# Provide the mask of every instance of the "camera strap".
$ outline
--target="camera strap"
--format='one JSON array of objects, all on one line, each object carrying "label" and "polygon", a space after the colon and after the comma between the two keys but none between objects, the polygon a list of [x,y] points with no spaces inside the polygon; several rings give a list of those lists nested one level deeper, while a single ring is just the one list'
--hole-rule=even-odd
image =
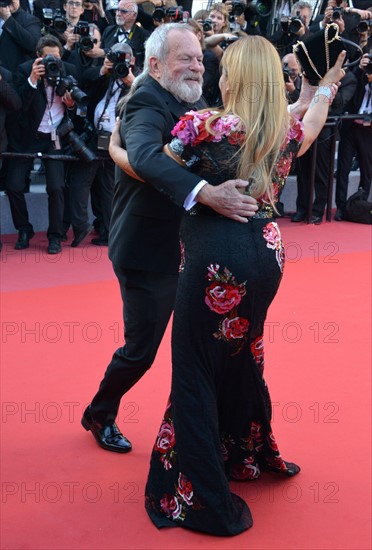
[{"label": "camera strap", "polygon": [[97,125],[96,125],[98,130],[100,129],[99,127],[104,115],[111,100],[111,99],[115,94],[118,89],[122,87],[119,85],[121,84],[117,83],[118,88],[114,89],[115,80],[111,77],[109,84],[106,94],[105,99],[104,107],[101,114],[98,119],[97,121]]}]

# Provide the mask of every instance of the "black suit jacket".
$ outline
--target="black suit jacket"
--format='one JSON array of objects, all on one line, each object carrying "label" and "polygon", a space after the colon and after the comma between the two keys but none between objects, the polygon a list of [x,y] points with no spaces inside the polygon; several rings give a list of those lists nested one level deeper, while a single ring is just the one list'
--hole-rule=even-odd
[{"label": "black suit jacket", "polygon": [[[152,78],[148,76],[142,85],[129,100],[121,126],[121,135],[124,146],[127,150],[130,164],[138,175],[144,179],[144,183],[130,177],[121,170],[117,169],[109,242],[109,256],[113,264],[125,268],[167,273],[177,273],[180,261],[179,228],[183,211],[182,206],[186,197],[200,181],[199,177],[183,168],[162,152],[163,146],[172,140],[171,131],[180,118],[191,106],[178,101]],[[205,103],[202,99],[194,108],[205,108]]]},{"label": "black suit jacket", "polygon": [[41,25],[39,19],[19,8],[3,25],[0,37],[0,54],[2,63],[6,68],[14,73],[18,70],[19,65],[29,59],[36,58],[36,45],[41,35]]},{"label": "black suit jacket", "polygon": [[[6,151],[7,147],[7,135],[5,127],[6,118],[9,113],[19,110],[22,104],[21,99],[12,85],[12,75],[9,71],[2,67],[0,67],[0,73],[1,77],[0,84],[0,152]],[[0,157],[0,168],[2,164],[2,160]]]},{"label": "black suit jacket", "polygon": [[[34,139],[47,106],[47,100],[43,80],[39,80],[36,89],[31,86],[28,82],[34,60],[30,60],[21,65],[18,72],[15,77],[15,83],[22,100],[22,108],[19,112],[13,130],[9,135],[9,142],[12,148],[18,152],[27,152]],[[73,75],[77,80],[79,76],[75,67],[68,63],[63,63],[63,74]]]}]

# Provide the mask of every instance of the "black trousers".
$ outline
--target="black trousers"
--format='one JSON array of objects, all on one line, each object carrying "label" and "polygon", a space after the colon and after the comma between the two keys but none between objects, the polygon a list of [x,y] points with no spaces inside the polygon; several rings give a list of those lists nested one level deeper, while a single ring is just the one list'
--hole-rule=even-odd
[{"label": "black trousers", "polygon": [[114,266],[115,273],[118,278],[123,302],[124,334],[125,344],[116,351],[106,371],[97,393],[92,400],[91,407],[92,416],[97,421],[104,424],[114,421],[117,415],[121,398],[145,373],[151,366],[154,360],[171,315],[174,305],[178,279],[178,274],[169,274],[148,272],[137,270],[126,270],[118,266]]},{"label": "black trousers", "polygon": [[86,162],[82,160],[70,162],[67,167],[66,174],[65,204],[64,219],[64,227],[66,232],[71,224],[75,235],[86,229],[89,224],[88,207],[91,187],[96,169],[96,161]]},{"label": "black trousers", "polygon": [[[312,212],[314,216],[322,217],[327,203],[329,175],[331,134],[335,129],[329,128],[323,128],[318,137],[314,187],[315,191],[315,198],[313,203]],[[303,156],[298,159],[297,164],[297,180],[298,194],[296,202],[297,211],[301,213],[307,213],[309,196],[312,150],[312,146]]]},{"label": "black trousers", "polygon": [[[9,161],[8,171],[6,181],[6,189],[10,204],[11,212],[14,225],[18,231],[23,230],[31,232],[33,228],[29,220],[27,206],[24,193],[25,179],[33,165],[33,159],[18,158],[14,158]],[[47,232],[48,238],[54,237],[59,238],[63,236],[64,189],[64,162],[57,160],[45,160],[46,180],[46,189],[48,196],[48,204],[49,224]],[[44,154],[49,154],[58,153],[53,147],[53,143],[50,138],[46,137],[38,138],[36,136],[34,141],[28,152],[33,153],[40,152]]]},{"label": "black trousers", "polygon": [[115,164],[112,159],[108,157],[107,160],[98,161],[95,165],[95,176],[94,176],[91,188],[91,198],[92,210],[95,217],[100,223],[100,227],[99,232],[102,237],[107,237],[108,235],[112,210],[112,204],[114,192],[115,174]]},{"label": "black trousers", "polygon": [[371,186],[372,176],[372,126],[364,126],[351,121],[344,121],[340,134],[341,135],[338,152],[336,188],[336,206],[341,210],[345,208],[347,197],[349,175],[354,155],[356,153],[359,161],[360,175],[360,181],[359,186],[363,188],[369,194]]}]

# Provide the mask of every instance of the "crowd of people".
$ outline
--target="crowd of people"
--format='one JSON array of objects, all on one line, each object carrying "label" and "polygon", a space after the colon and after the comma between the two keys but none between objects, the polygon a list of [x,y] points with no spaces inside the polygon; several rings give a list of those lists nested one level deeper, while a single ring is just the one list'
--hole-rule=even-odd
[{"label": "crowd of people", "polygon": [[[29,184],[29,175],[37,152],[43,153],[48,205],[49,223],[47,232],[49,254],[59,253],[70,226],[73,230],[72,246],[77,246],[93,231],[88,219],[88,203],[91,198],[96,236],[91,240],[94,245],[107,245],[114,184],[114,164],[108,153],[108,140],[113,129],[119,100],[127,94],[135,77],[143,69],[144,45],[153,30],[165,22],[186,20],[182,8],[173,0],[154,0],[144,9],[140,1],[124,0],[111,2],[76,0],[6,0],[0,8],[0,74],[1,114],[3,139],[2,150],[14,154],[2,163],[1,180],[8,196],[14,225],[19,234],[15,249],[26,249],[34,233],[32,223],[29,219],[25,197]],[[349,8],[345,1],[337,8],[335,0],[329,0],[323,14],[312,20],[312,5],[303,0],[283,9],[275,31],[270,36],[266,18],[261,17],[248,5],[227,0],[195,13],[190,22],[202,48],[204,67],[203,96],[209,106],[221,105],[221,97],[218,85],[220,62],[227,47],[242,35],[266,35],[281,54],[289,102],[296,101],[301,88],[301,73],[292,49],[293,44],[333,21],[339,26],[340,34],[359,44],[365,53],[371,52],[371,9]],[[353,158],[357,155],[361,172],[361,185],[369,194],[371,176],[370,125],[363,120],[341,125],[341,149],[344,153],[337,168],[337,220],[342,219],[342,212],[346,202],[348,176]],[[371,112],[371,107],[364,99],[363,89],[371,80],[369,59],[365,56],[355,71],[350,71],[338,93],[330,114],[340,115],[346,112]],[[329,147],[331,128],[325,128],[318,141],[313,215],[309,222],[318,223],[322,221],[327,196]],[[311,150],[297,165],[298,181],[297,210],[291,220],[300,222],[306,218],[310,167],[313,158]]]},{"label": "crowd of people", "polygon": [[[331,114],[356,113],[371,113],[371,101],[366,100],[371,84],[371,10],[363,0],[353,2],[360,8],[351,7],[344,1],[328,0],[321,15],[312,18],[312,5],[304,0],[279,6],[275,18],[262,17],[248,4],[236,2],[215,3],[189,17],[190,1],[180,8],[174,0],[153,0],[142,5],[141,0],[101,0],[90,2],[83,0],[4,0],[0,9],[0,91],[1,151],[10,153],[2,163],[0,178],[9,200],[13,222],[18,234],[15,249],[26,249],[35,232],[28,214],[25,193],[29,187],[29,174],[37,154],[42,152],[48,198],[48,254],[61,253],[61,242],[66,241],[68,228],[73,228],[72,246],[79,246],[92,230],[88,217],[88,204],[91,199],[96,235],[91,242],[96,245],[107,246],[114,185],[114,164],[108,153],[109,137],[113,130],[120,100],[127,94],[135,77],[142,72],[146,40],[157,27],[167,22],[189,22],[202,47],[204,64],[203,97],[209,107],[221,106],[221,96],[218,84],[220,63],[225,51],[240,35],[265,35],[276,47],[283,61],[283,74],[289,103],[296,101],[301,89],[301,70],[292,51],[293,44],[322,28],[332,20],[338,25],[340,34],[360,45],[365,55],[355,69],[348,72],[333,104]],[[337,211],[335,219],[341,220],[347,197],[348,177],[354,157],[358,159],[361,174],[360,185],[369,194],[372,170],[371,147],[371,121],[365,118],[340,124],[340,152],[337,169]],[[315,198],[311,223],[321,223],[327,198],[330,135],[335,129],[325,127],[318,141],[315,181]],[[310,151],[296,166],[298,185],[297,209],[291,221],[302,221],[306,218],[308,197],[309,171],[312,155]],[[347,55],[351,58],[357,54],[351,48]]]}]

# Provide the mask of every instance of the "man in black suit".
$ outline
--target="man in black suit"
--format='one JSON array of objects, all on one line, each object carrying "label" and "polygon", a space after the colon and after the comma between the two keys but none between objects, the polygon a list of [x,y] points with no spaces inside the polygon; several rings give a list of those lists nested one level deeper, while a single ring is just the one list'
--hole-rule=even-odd
[{"label": "man in black suit", "polygon": [[14,73],[18,70],[19,65],[27,60],[34,58],[37,43],[41,35],[41,27],[40,22],[37,18],[20,8],[20,0],[11,0],[10,6],[0,7],[0,56],[4,67]]},{"label": "man in black suit", "polygon": [[[9,135],[9,143],[12,151],[20,153],[33,153],[40,152],[46,154],[58,153],[60,148],[57,128],[65,117],[67,109],[74,107],[74,101],[67,90],[62,97],[56,92],[56,78],[47,76],[43,60],[47,55],[54,56],[53,65],[54,69],[61,57],[62,47],[57,38],[51,35],[46,35],[40,39],[37,45],[37,60],[29,61],[21,65],[16,76],[16,82],[23,104],[14,128]],[[6,185],[14,225],[19,232],[19,236],[15,248],[19,250],[28,248],[30,239],[34,236],[33,228],[29,220],[24,193],[24,184],[25,178],[32,166],[34,159],[18,158],[10,160],[8,171]],[[57,255],[61,250],[60,242],[64,235],[63,226],[64,194],[64,162],[57,160],[45,160],[46,174],[46,188],[48,195],[49,226],[47,233],[49,242],[48,253]],[[70,74],[76,77],[76,70],[73,65],[63,64],[60,60],[61,68],[61,74]]]},{"label": "man in black suit", "polygon": [[[11,112],[14,112],[20,109],[22,104],[20,97],[12,85],[12,73],[0,65],[0,152],[5,152],[7,149],[7,139],[6,126],[5,126],[7,114]],[[0,169],[2,165],[2,160],[0,157]]]},{"label": "man in black suit", "polygon": [[353,114],[359,113],[366,115],[363,119],[357,119],[353,121],[347,120],[343,121],[340,133],[340,140],[338,152],[336,188],[336,203],[337,209],[335,217],[336,221],[342,221],[347,198],[348,180],[355,152],[359,160],[360,172],[360,180],[359,187],[365,190],[367,198],[370,192],[372,179],[372,61],[366,53],[362,58],[358,68],[355,72],[357,83],[356,90],[348,107],[348,111]]},{"label": "man in black suit", "polygon": [[255,200],[236,189],[247,184],[241,180],[228,181],[215,188],[191,172],[187,171],[163,153],[163,145],[171,140],[171,131],[181,115],[192,108],[197,109],[205,105],[200,99],[202,91],[203,57],[199,41],[186,25],[173,24],[159,26],[146,42],[145,70],[133,84],[135,91],[128,100],[121,128],[121,135],[131,166],[144,183],[118,170],[109,238],[109,255],[119,282],[124,305],[125,345],[116,351],[97,393],[83,415],[82,424],[86,430],[91,430],[98,444],[105,449],[117,452],[129,452],[132,444],[121,434],[115,422],[121,398],[142,376],[151,367],[174,306],[180,260],[179,229],[183,207],[189,210],[197,201],[206,204],[221,214],[245,223],[257,208]]},{"label": "man in black suit", "polygon": [[150,33],[136,24],[138,9],[137,3],[126,0],[120,0],[116,13],[116,25],[111,25],[106,28],[102,35],[101,46],[107,53],[113,45],[119,42],[124,42],[129,44],[132,50],[136,60],[136,66],[141,70],[143,66],[144,54],[144,45]]}]

